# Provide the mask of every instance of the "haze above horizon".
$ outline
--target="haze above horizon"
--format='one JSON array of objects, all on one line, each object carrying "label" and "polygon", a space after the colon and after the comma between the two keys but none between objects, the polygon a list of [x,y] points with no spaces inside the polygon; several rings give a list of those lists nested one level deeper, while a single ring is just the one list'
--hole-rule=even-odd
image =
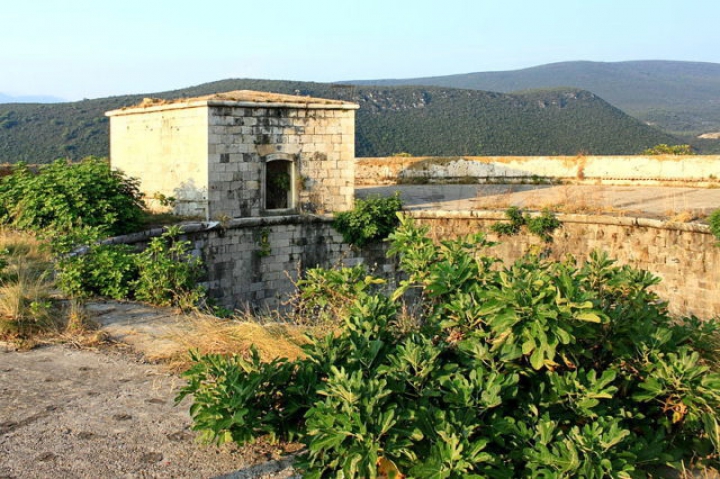
[{"label": "haze above horizon", "polygon": [[345,2],[323,0],[259,2],[244,0],[207,0],[195,9],[164,0],[105,2],[90,0],[32,0],[0,6],[0,93],[13,96],[45,95],[70,100],[165,91],[228,78],[256,78],[326,82],[354,80],[425,77],[475,72],[513,70],[562,61],[585,60],[591,61],[672,60],[720,63],[720,30],[716,26],[720,5],[716,0],[650,0],[587,2],[556,0],[533,2],[486,0],[406,1],[352,0]]}]

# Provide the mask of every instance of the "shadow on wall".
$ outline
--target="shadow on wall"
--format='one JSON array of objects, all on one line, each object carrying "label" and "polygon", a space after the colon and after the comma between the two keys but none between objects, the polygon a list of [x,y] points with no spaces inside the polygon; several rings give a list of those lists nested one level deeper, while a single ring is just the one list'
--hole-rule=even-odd
[{"label": "shadow on wall", "polygon": [[143,192],[146,206],[150,211],[160,213],[171,213],[176,215],[204,220],[208,220],[207,213],[208,209],[207,188],[198,188],[192,179],[182,183],[171,191],[147,191]]},{"label": "shadow on wall", "polygon": [[174,201],[172,206],[174,214],[184,216],[195,217],[208,220],[208,192],[206,187],[198,188],[195,184],[194,180],[191,179],[183,182],[173,190]]}]

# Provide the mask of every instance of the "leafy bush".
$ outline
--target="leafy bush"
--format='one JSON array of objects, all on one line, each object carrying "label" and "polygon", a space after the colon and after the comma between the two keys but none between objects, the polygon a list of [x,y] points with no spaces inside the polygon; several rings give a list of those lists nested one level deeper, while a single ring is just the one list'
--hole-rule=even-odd
[{"label": "leafy bush", "polygon": [[561,222],[556,218],[554,214],[547,209],[544,209],[539,216],[532,217],[528,218],[527,223],[528,231],[537,236],[547,243],[552,242],[552,238],[551,234],[558,228],[561,227]]},{"label": "leafy bush", "polygon": [[[59,285],[64,292],[74,298],[85,298],[97,295],[117,299],[135,299],[160,306],[177,306],[185,308],[194,306],[204,297],[204,291],[198,284],[202,269],[201,259],[191,256],[188,241],[178,241],[179,228],[171,228],[161,236],[152,239],[145,250],[138,253],[133,251],[132,247],[125,245],[104,245],[95,242],[99,233],[85,233],[84,239],[90,246],[81,254],[64,254],[57,263]],[[68,241],[63,236],[63,243],[57,249],[62,250],[76,241]]]},{"label": "leafy bush", "polygon": [[[651,288],[659,280],[647,272],[617,266],[603,254],[595,253],[579,267],[574,258],[552,263],[530,255],[503,269],[487,251],[492,245],[480,234],[436,244],[407,220],[391,237],[391,248],[407,278],[391,296],[362,290],[349,309],[342,329],[305,345],[305,359],[262,364],[256,354],[249,358],[194,355],[196,363],[185,375],[189,382],[177,398],[194,395],[191,413],[204,440],[245,443],[265,434],[301,439],[307,446],[297,465],[308,478],[402,476],[421,478],[542,478],[644,477],[655,468],[668,464],[677,468],[720,464],[720,374],[703,344],[718,344],[719,325],[707,322],[701,329],[695,317],[676,324]],[[421,328],[407,332],[395,326],[401,313],[396,301],[416,289]]]},{"label": "leafy bush", "polygon": [[710,214],[708,219],[711,233],[720,241],[720,209],[719,209]]},{"label": "leafy bush", "polygon": [[353,301],[382,285],[386,281],[369,275],[363,264],[350,267],[345,267],[338,269],[311,268],[305,272],[305,277],[299,280],[296,285],[298,290],[295,307],[295,316],[303,322],[311,319],[313,325],[321,325],[325,324],[336,325],[339,319],[344,317]]},{"label": "leafy bush", "polygon": [[544,209],[539,216],[532,216],[525,214],[517,207],[514,206],[507,209],[505,213],[510,223],[497,223],[492,225],[491,229],[499,235],[513,235],[518,234],[523,226],[526,226],[529,232],[541,238],[544,242],[548,243],[552,242],[552,234],[555,229],[561,227],[561,223],[550,210]]},{"label": "leafy bush", "polygon": [[138,266],[131,247],[124,245],[91,245],[87,252],[81,255],[68,256],[59,260],[57,264],[59,286],[69,297],[81,299],[96,296],[107,297],[115,299],[129,299],[133,297],[132,285],[138,276]]},{"label": "leafy bush", "polygon": [[341,233],[345,242],[360,247],[372,242],[384,239],[396,228],[399,222],[397,214],[402,208],[402,202],[398,192],[392,197],[372,197],[365,199],[357,199],[353,210],[336,214],[333,225],[335,229]]},{"label": "leafy bush", "polygon": [[659,144],[651,148],[647,149],[642,152],[643,155],[694,155],[695,153],[692,146],[687,144],[679,145],[675,145]]},{"label": "leafy bush", "polygon": [[107,161],[91,157],[74,164],[59,160],[40,169],[38,173],[31,172],[24,164],[16,165],[13,174],[0,180],[0,221],[22,229],[35,230],[49,228],[66,230],[79,225],[104,226],[109,234],[118,234],[132,230],[140,224],[143,203],[140,198],[137,181],[126,177],[118,171],[113,171]]},{"label": "leafy bush", "polygon": [[136,299],[161,306],[168,306],[173,305],[185,308],[196,305],[204,295],[204,291],[198,284],[202,271],[202,262],[200,258],[192,256],[190,250],[190,242],[176,239],[180,232],[179,227],[172,227],[160,237],[153,238],[146,249],[137,255],[137,263],[139,272],[137,281],[133,282]]}]

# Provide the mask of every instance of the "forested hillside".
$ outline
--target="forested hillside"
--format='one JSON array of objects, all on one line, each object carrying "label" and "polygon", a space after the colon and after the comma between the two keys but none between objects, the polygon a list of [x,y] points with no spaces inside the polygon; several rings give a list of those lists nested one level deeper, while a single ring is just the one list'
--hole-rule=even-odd
[{"label": "forested hillside", "polygon": [[666,131],[689,135],[720,131],[720,64],[692,62],[666,61],[591,62],[587,61],[575,61],[550,64],[512,71],[484,72],[420,78],[358,81],[352,83],[362,85],[422,85],[507,92],[544,88],[573,87],[591,91],[625,112],[643,121],[655,124]]},{"label": "forested hillside", "polygon": [[677,139],[633,119],[590,92],[574,89],[558,89],[509,94],[435,87],[381,87],[338,85],[303,82],[234,79],[214,82],[169,92],[114,97],[70,103],[48,104],[0,104],[0,162],[17,162],[44,163],[60,157],[76,159],[89,155],[108,155],[108,129],[105,111],[139,103],[143,97],[171,98],[190,97],[231,90],[246,89],[343,99],[358,102],[356,156],[383,156],[403,152],[420,155],[543,155],[587,153],[598,154],[633,154],[660,143],[676,143]]}]

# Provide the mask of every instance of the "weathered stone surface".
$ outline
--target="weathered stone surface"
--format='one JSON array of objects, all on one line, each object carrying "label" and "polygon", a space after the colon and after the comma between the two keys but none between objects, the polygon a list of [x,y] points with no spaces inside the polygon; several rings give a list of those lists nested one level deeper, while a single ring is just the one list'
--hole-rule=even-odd
[{"label": "weathered stone surface", "polygon": [[579,156],[497,157],[410,157],[360,158],[356,163],[356,182],[360,185],[374,185],[393,184],[405,181],[441,181],[474,178],[478,181],[489,181],[528,180],[534,177],[559,179],[581,182],[613,182],[619,184],[645,182],[651,183],[676,182],[694,184],[717,184],[720,177],[720,155],[594,156]]},{"label": "weathered stone surface", "polygon": [[[172,102],[150,101],[138,106],[106,113],[111,119],[111,136],[110,155],[113,166],[140,180],[141,189],[153,208],[162,209],[162,203],[152,199],[159,194],[177,199],[173,210],[178,214],[198,216],[205,220],[265,215],[265,165],[274,158],[292,162],[291,198],[292,208],[316,212],[344,211],[353,207],[353,193],[347,186],[354,186],[354,111],[358,105],[340,101],[243,91]],[[343,181],[328,182],[329,178]]]},{"label": "weathered stone surface", "polygon": [[[662,300],[669,301],[671,313],[679,315],[695,315],[701,318],[711,318],[720,316],[720,297],[717,293],[717,286],[720,282],[720,248],[714,246],[715,240],[706,225],[694,224],[676,224],[640,218],[601,216],[557,215],[563,226],[554,233],[551,258],[560,260],[568,253],[585,260],[593,250],[604,250],[621,265],[626,264],[648,271],[661,278],[662,282],[653,288]],[[498,218],[498,212],[422,210],[408,213],[420,224],[430,226],[430,234],[438,240],[483,231],[488,233],[488,239],[501,242],[491,251],[509,265],[527,251],[530,246],[540,244],[540,240],[534,236],[525,234],[500,238],[491,231],[491,225],[505,218]]]}]

